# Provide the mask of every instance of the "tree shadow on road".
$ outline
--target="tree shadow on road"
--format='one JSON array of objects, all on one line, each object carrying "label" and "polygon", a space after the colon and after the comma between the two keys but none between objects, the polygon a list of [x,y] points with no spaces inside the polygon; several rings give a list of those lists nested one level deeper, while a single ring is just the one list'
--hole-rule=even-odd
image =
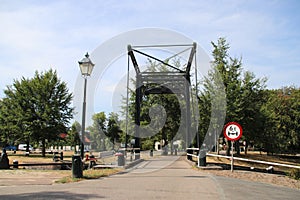
[{"label": "tree shadow on road", "polygon": [[14,200],[24,200],[42,199],[50,199],[48,200],[57,199],[66,199],[79,200],[93,198],[101,199],[99,198],[104,198],[106,197],[95,194],[81,194],[66,192],[65,191],[53,192],[41,191],[43,192],[32,193],[12,194],[5,195],[0,195],[0,199],[7,200],[11,199]]}]

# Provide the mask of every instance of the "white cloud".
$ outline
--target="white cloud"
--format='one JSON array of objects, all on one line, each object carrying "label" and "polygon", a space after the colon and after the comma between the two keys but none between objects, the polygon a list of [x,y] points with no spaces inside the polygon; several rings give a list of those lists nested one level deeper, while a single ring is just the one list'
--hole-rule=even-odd
[{"label": "white cloud", "polygon": [[[60,77],[67,82],[72,92],[75,80],[79,72],[77,61],[81,59],[86,51],[92,51],[101,43],[122,32],[141,27],[158,27],[176,30],[194,39],[209,53],[211,49],[210,41],[216,41],[218,37],[225,36],[232,46],[230,52],[232,56],[243,56],[245,67],[257,74],[268,76],[272,86],[290,82],[299,85],[297,77],[300,51],[299,46],[299,29],[296,25],[299,20],[299,14],[287,12],[295,1],[282,2],[278,1],[224,1],[220,0],[212,1],[89,1],[36,1],[20,2],[13,1],[3,1],[0,10],[0,26],[4,28],[0,33],[0,50],[1,58],[0,62],[1,78],[0,88],[4,89],[6,84],[11,84],[15,78],[33,76],[35,70],[45,70],[51,67],[57,70]],[[105,91],[110,91],[119,79],[116,77],[104,87]],[[290,73],[282,74],[281,68],[285,68],[287,65]],[[293,6],[299,8],[299,4]],[[0,92],[0,97],[4,96]]]},{"label": "white cloud", "polygon": [[[1,31],[0,36],[0,52],[3,56],[0,63],[0,68],[5,69],[5,73],[1,73],[3,77],[0,86],[4,89],[5,85],[11,84],[16,77],[18,79],[23,76],[28,77],[33,76],[35,70],[47,70],[51,68],[56,69],[63,80],[69,83],[69,87],[73,87],[74,79],[77,75],[79,71],[77,61],[81,59],[87,50],[91,51],[100,43],[103,38],[109,38],[113,32],[109,27],[101,28],[93,24],[88,23],[81,25],[76,25],[77,19],[80,18],[79,13],[73,13],[66,8],[73,5],[63,3],[56,3],[48,5],[37,5],[25,6],[24,9],[12,8],[7,11],[0,11],[0,23],[1,27],[5,27],[5,31]],[[83,19],[81,23],[85,23]]]}]

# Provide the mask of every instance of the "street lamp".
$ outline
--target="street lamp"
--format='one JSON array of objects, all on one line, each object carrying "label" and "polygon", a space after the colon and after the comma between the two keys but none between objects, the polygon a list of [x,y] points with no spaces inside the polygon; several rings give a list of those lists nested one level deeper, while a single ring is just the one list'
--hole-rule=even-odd
[{"label": "street lamp", "polygon": [[78,61],[82,76],[83,76],[84,80],[84,93],[83,100],[82,117],[82,122],[81,139],[81,157],[83,160],[84,156],[84,139],[85,127],[86,109],[86,93],[87,81],[87,77],[91,75],[93,69],[95,64],[93,64],[89,57],[89,55],[87,52],[85,56],[81,61]]}]

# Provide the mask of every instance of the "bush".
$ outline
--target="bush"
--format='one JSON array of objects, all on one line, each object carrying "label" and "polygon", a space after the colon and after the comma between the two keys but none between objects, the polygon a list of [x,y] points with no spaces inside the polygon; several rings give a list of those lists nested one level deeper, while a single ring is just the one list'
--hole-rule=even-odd
[{"label": "bush", "polygon": [[153,148],[153,141],[150,139],[146,139],[142,140],[141,144],[142,142],[141,149],[144,150],[149,150]]}]

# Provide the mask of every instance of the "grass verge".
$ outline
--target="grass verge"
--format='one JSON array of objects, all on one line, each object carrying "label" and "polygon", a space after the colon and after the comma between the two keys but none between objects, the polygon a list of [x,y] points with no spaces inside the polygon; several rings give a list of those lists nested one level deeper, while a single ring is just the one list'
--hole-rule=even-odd
[{"label": "grass verge", "polygon": [[69,176],[64,177],[56,181],[54,182],[62,184],[76,182],[84,180],[93,179],[97,179],[102,177],[106,177],[117,173],[121,171],[123,169],[103,169],[101,170],[84,170],[83,173],[83,177],[81,178],[73,178],[71,175]]}]

